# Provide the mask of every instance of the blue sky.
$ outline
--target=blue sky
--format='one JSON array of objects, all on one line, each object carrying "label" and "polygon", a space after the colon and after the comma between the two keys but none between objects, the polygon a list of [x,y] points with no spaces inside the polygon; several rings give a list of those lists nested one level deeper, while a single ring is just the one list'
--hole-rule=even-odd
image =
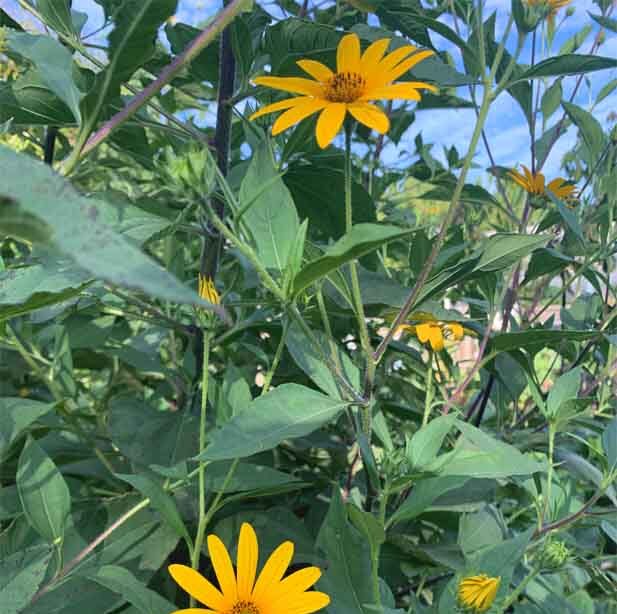
[{"label": "blue sky", "polygon": [[[486,127],[486,132],[497,164],[507,166],[530,162],[530,143],[528,129],[520,108],[505,92],[494,102]],[[425,141],[435,143],[433,152],[436,157],[441,157],[442,146],[456,145],[462,154],[472,134],[475,116],[472,110],[429,110],[419,112],[415,122],[401,146],[413,151],[413,137],[421,130]],[[565,41],[591,21],[586,12],[600,13],[593,0],[574,0],[572,5],[575,10],[574,14],[565,20],[558,32],[553,47],[555,53]],[[176,18],[180,21],[196,25],[214,13],[222,4],[218,0],[180,0]],[[574,102],[585,108],[590,108],[590,103],[604,84],[617,76],[617,70],[594,73],[580,89]],[[545,167],[546,174],[550,176],[558,173],[563,154],[571,148],[576,138],[576,132],[572,127],[557,143]],[[74,9],[87,13],[89,18],[83,31],[87,33],[99,28],[103,21],[102,9],[92,0],[73,0]],[[507,21],[510,4],[509,0],[486,0],[486,14],[497,10],[497,33],[501,34]],[[617,90],[593,110],[596,117],[604,126],[608,121],[608,113],[617,109]],[[607,31],[606,41],[599,50],[601,55],[617,58],[617,35]],[[15,0],[5,1],[6,10],[14,17],[24,21],[24,13],[19,9]],[[438,48],[448,50],[457,58],[457,52],[450,43],[437,35],[431,35]],[[588,53],[599,27],[594,23],[594,27],[578,53]],[[477,165],[489,167],[489,161],[481,144],[476,157]],[[392,146],[383,151],[387,160],[394,162],[398,157],[398,150]],[[564,95],[568,97],[577,77],[567,77],[564,81]],[[507,47],[512,51],[515,47],[516,33],[511,32]],[[528,63],[530,50],[528,44],[520,61]],[[466,97],[468,92],[461,88],[459,95]],[[551,122],[557,121],[561,114],[555,113]],[[558,22],[565,13],[561,10]],[[29,16],[25,20],[34,23]]]}]

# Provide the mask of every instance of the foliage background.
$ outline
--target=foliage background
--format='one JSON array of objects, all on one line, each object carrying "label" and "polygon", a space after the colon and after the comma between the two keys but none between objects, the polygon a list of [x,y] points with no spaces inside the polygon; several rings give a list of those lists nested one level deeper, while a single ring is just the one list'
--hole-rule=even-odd
[{"label": "foliage background", "polygon": [[[449,3],[384,0],[369,15],[349,4],[256,3],[227,30],[237,67],[226,119],[215,116],[222,85],[219,40],[207,47],[129,120],[108,135],[99,129],[179,56],[204,23],[174,2],[99,1],[109,27],[90,37],[97,21],[69,11],[67,2],[32,2],[1,8],[3,67],[0,94],[0,226],[2,230],[0,288],[0,602],[9,613],[168,612],[187,604],[165,571],[169,562],[189,563],[200,514],[197,474],[204,463],[209,525],[233,550],[242,520],[254,524],[266,555],[284,538],[296,542],[295,565],[317,564],[326,570],[318,587],[332,595],[328,613],[455,612],[457,579],[480,572],[503,577],[494,611],[593,613],[617,612],[615,465],[617,461],[615,402],[615,214],[617,178],[614,122],[616,37],[613,2],[575,3],[575,18],[566,18],[549,47],[545,20],[538,25],[534,58],[527,32],[509,85],[490,107],[485,144],[467,152],[484,88],[473,57],[479,50],[477,2],[459,1],[456,21]],[[357,31],[365,42],[386,31],[436,49],[440,56],[413,75],[435,81],[442,91],[414,106],[390,108],[393,128],[385,140],[358,128],[354,135],[354,230],[345,233],[342,137],[328,150],[318,151],[310,122],[271,140],[267,122],[248,123],[246,116],[270,97],[249,82],[267,66],[284,75],[306,54],[331,59],[342,29]],[[441,320],[464,322],[473,335],[436,357],[409,335],[391,341],[365,386],[370,358],[360,340],[365,322],[374,351],[414,287],[421,289],[412,306]],[[547,177],[565,176],[583,191],[575,208],[549,199],[536,210],[505,176],[506,167],[544,158]],[[486,48],[490,60],[512,10],[501,2],[484,5]],[[206,317],[196,289],[198,272],[215,273],[224,309]],[[210,348],[206,449],[198,456],[204,329]],[[229,232],[217,270],[213,212],[223,210]],[[365,321],[349,289],[349,266],[358,259]],[[512,55],[525,26],[518,12],[507,46]],[[440,247],[436,238],[448,210],[457,214]],[[434,245],[439,248],[427,282],[417,286]],[[567,560],[553,560],[555,540],[568,546]],[[473,164],[459,196],[455,189],[467,160]],[[21,31],[45,22],[35,41]],[[280,266],[274,254],[281,249],[293,255]],[[229,125],[229,165],[221,143]],[[82,156],[93,133],[101,143]],[[212,574],[205,549],[199,567]],[[215,157],[227,179],[215,176]],[[36,161],[47,155],[55,171]],[[529,66],[546,61],[539,75]]]}]

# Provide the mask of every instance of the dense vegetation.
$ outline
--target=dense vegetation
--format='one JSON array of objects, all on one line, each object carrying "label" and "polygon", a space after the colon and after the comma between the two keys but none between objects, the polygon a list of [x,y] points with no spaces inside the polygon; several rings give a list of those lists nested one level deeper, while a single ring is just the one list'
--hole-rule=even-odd
[{"label": "dense vegetation", "polygon": [[[492,12],[483,0],[227,1],[200,29],[176,20],[177,0],[95,0],[105,14],[105,29],[93,33],[87,14],[72,10],[70,0],[19,0],[20,13],[0,7],[0,613],[211,614],[450,614],[454,612],[617,614],[617,320],[615,278],[617,242],[617,135],[606,105],[616,94],[615,31],[614,2],[598,0],[572,37],[559,36],[578,3],[565,0],[511,0]],[[512,165],[487,133],[487,117],[506,100],[521,118],[528,140],[525,158]],[[451,120],[455,108],[469,125],[469,137],[443,151],[422,137],[423,118]]]}]

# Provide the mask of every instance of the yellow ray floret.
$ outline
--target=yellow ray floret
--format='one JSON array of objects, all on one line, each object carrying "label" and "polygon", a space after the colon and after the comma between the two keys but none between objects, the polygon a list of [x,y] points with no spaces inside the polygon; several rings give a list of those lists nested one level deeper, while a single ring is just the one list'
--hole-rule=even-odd
[{"label": "yellow ray floret", "polygon": [[342,38],[337,48],[337,66],[335,71],[318,61],[306,59],[297,62],[299,67],[311,78],[264,76],[254,79],[255,84],[298,95],[263,107],[251,116],[251,121],[269,113],[284,111],[273,124],[272,132],[275,136],[319,111],[316,132],[317,141],[321,148],[327,147],[338,133],[348,112],[360,123],[383,134],[389,130],[390,122],[388,116],[372,101],[379,100],[408,100],[417,101],[421,99],[420,90],[438,91],[434,85],[418,81],[393,83],[420,62],[433,54],[430,50],[419,50],[412,45],[406,45],[386,54],[391,39],[381,39],[374,42],[362,53],[360,45],[360,40],[356,34],[348,34]]},{"label": "yellow ray floret", "polygon": [[220,300],[220,296],[217,290],[211,277],[203,276],[200,272],[198,279],[198,292],[201,298],[213,304],[219,305],[221,301]]},{"label": "yellow ray floret", "polygon": [[562,178],[557,178],[553,180],[546,185],[545,176],[540,172],[533,173],[530,169],[522,165],[524,175],[515,169],[512,169],[508,172],[508,176],[532,196],[547,196],[547,189],[551,192],[558,198],[565,201],[573,201],[576,197],[576,187],[568,183]]},{"label": "yellow ray floret", "polygon": [[550,19],[554,19],[559,9],[563,8],[569,5],[573,0],[527,0],[527,4],[530,6],[544,8],[547,10],[547,14]]},{"label": "yellow ray floret", "polygon": [[173,564],[168,570],[176,582],[206,608],[194,608],[178,610],[172,614],[311,614],[327,606],[330,602],[329,596],[321,592],[308,590],[319,578],[322,572],[316,567],[306,567],[283,578],[293,556],[294,547],[292,542],[286,541],[274,550],[257,577],[257,568],[259,555],[257,535],[251,525],[243,522],[240,533],[235,571],[230,555],[223,543],[216,535],[209,535],[207,542],[211,561],[219,585],[218,589],[199,573],[188,566]]},{"label": "yellow ray floret", "polygon": [[429,345],[433,351],[443,351],[445,348],[445,341],[460,342],[468,331],[458,322],[449,322],[439,321],[435,319],[424,319],[422,322],[414,325],[404,324],[398,327],[398,330],[408,332],[415,335],[422,344]]},{"label": "yellow ray floret", "polygon": [[484,574],[464,578],[459,582],[458,589],[458,598],[461,605],[468,610],[475,613],[485,612],[490,609],[497,595],[501,581],[501,577],[490,577]]}]

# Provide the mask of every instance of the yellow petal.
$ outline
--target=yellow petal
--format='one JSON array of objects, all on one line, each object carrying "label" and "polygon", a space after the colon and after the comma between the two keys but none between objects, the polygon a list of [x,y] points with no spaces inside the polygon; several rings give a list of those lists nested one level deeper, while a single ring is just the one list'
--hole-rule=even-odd
[{"label": "yellow petal", "polygon": [[429,50],[425,50],[416,53],[396,66],[391,70],[387,72],[384,78],[384,83],[389,83],[395,80],[407,72],[417,64],[430,56],[434,55],[434,52]]},{"label": "yellow petal", "polygon": [[329,145],[339,131],[343,123],[346,112],[346,103],[330,103],[321,113],[316,126],[316,134],[318,145],[323,149]]},{"label": "yellow petal", "polygon": [[311,614],[329,605],[330,601],[330,597],[324,593],[316,591],[311,591],[303,594],[289,603],[286,607],[284,613],[287,614]]},{"label": "yellow petal", "polygon": [[280,582],[277,589],[277,593],[284,598],[291,597],[296,594],[305,592],[316,583],[321,576],[321,570],[316,567],[307,567],[293,573]]},{"label": "yellow petal", "polygon": [[539,172],[535,175],[534,186],[537,194],[543,194],[545,190],[545,178],[543,174]]},{"label": "yellow petal", "polygon": [[180,587],[203,604],[216,610],[221,610],[225,608],[227,604],[223,595],[205,578],[199,573],[188,566],[177,564],[173,564],[168,567],[169,573]]},{"label": "yellow petal", "polygon": [[382,75],[392,69],[418,48],[412,45],[404,45],[404,46],[397,48],[380,61],[377,67],[378,73]]},{"label": "yellow petal", "polygon": [[460,341],[464,336],[464,331],[463,326],[459,323],[453,323],[448,324],[445,326],[451,338],[456,341]]},{"label": "yellow petal", "polygon": [[343,37],[339,43],[337,50],[337,72],[359,72],[360,64],[360,41],[358,36],[354,32]]},{"label": "yellow petal", "polygon": [[290,540],[279,545],[266,562],[255,584],[252,596],[252,601],[259,602],[262,598],[267,597],[272,588],[276,586],[283,576],[287,569],[292,559],[294,550],[294,545]]},{"label": "yellow petal", "polygon": [[398,83],[371,89],[360,100],[394,100],[398,99],[403,100],[410,100],[419,101],[421,97],[420,93],[412,87],[410,87],[405,83]]},{"label": "yellow petal", "polygon": [[508,172],[508,176],[520,186],[524,189],[529,192],[531,191],[531,187],[527,180],[517,171],[513,169]]},{"label": "yellow petal", "polygon": [[362,73],[365,74],[372,72],[377,66],[382,59],[390,43],[390,38],[384,38],[373,42],[364,52],[361,57],[360,64]]},{"label": "yellow petal", "polygon": [[294,107],[294,106],[312,98],[305,96],[300,96],[287,99],[267,105],[263,107],[250,116],[251,121],[265,115],[287,109]]},{"label": "yellow petal", "polygon": [[236,579],[231,559],[225,546],[221,540],[215,535],[209,535],[207,540],[208,548],[212,564],[222,592],[226,600],[237,600],[237,588]]},{"label": "yellow petal", "polygon": [[280,116],[273,125],[272,134],[275,136],[290,127],[296,124],[307,117],[320,110],[329,104],[327,101],[312,98],[308,98],[302,103],[297,105]]},{"label": "yellow petal", "polygon": [[332,70],[322,63],[314,60],[305,59],[297,62],[298,66],[317,81],[322,82],[327,82],[334,74]]},{"label": "yellow petal", "polygon": [[433,351],[442,351],[444,348],[444,341],[443,334],[440,328],[436,327],[432,327],[429,338],[431,347]]},{"label": "yellow petal", "polygon": [[241,527],[238,545],[237,564],[237,581],[238,599],[248,601],[250,598],[255,580],[256,572],[258,561],[258,544],[257,537],[254,530],[251,525],[247,523],[243,523]]},{"label": "yellow petal", "polygon": [[283,91],[308,95],[318,97],[322,96],[323,92],[322,86],[318,82],[304,78],[298,77],[286,77],[262,76],[254,79],[255,84]]},{"label": "yellow petal", "polygon": [[384,134],[389,130],[390,124],[389,119],[385,113],[375,105],[364,102],[360,102],[356,103],[348,104],[348,109],[352,116],[360,122],[370,128],[374,129],[379,133]]}]

